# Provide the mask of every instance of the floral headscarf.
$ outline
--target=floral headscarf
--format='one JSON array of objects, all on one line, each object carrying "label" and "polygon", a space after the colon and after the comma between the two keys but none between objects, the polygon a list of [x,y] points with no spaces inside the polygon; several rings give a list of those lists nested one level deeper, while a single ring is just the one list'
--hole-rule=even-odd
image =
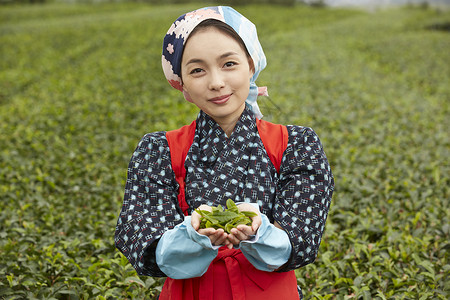
[{"label": "floral headscarf", "polygon": [[231,26],[242,39],[253,61],[255,69],[254,75],[250,80],[250,90],[246,101],[251,107],[253,112],[257,118],[261,118],[262,115],[257,104],[257,95],[267,95],[267,87],[262,87],[258,88],[255,83],[259,73],[266,67],[266,58],[258,39],[255,25],[231,7],[224,6],[206,7],[185,14],[179,17],[172,25],[169,29],[164,39],[162,57],[162,64],[164,73],[171,86],[183,92],[185,97],[190,102],[190,96],[183,91],[181,76],[181,62],[184,46],[190,34],[198,24],[207,19],[215,19],[223,22]]}]

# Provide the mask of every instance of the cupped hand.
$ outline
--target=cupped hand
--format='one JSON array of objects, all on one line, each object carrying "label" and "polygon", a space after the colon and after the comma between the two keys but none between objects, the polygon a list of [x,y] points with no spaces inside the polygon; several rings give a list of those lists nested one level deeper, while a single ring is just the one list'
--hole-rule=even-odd
[{"label": "cupped hand", "polygon": [[249,211],[257,213],[257,216],[251,217],[252,221],[251,226],[245,225],[239,225],[235,228],[232,228],[228,237],[228,241],[233,245],[238,245],[241,241],[246,240],[253,238],[261,224],[262,224],[262,220],[258,209],[252,205],[247,203],[237,205],[240,212],[245,211]]},{"label": "cupped hand", "polygon": [[[200,220],[201,216],[195,211],[194,211],[191,216],[191,224],[193,228],[197,231],[199,230],[200,224]],[[212,211],[212,209],[210,206],[203,204],[196,208],[200,210]]]},{"label": "cupped hand", "polygon": [[[191,216],[191,224],[194,229],[200,234],[207,236],[210,240],[213,246],[227,246],[230,250],[233,246],[228,239],[228,235],[223,229],[219,228],[220,229],[208,228],[200,229],[200,221],[201,215],[194,211]],[[212,211],[212,208],[209,206],[204,204],[200,206],[199,205],[198,209],[203,210]]]}]

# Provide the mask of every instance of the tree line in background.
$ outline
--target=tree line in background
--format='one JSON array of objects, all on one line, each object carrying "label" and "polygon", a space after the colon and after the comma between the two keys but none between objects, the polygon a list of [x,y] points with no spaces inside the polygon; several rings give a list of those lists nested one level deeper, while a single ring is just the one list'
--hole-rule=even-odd
[{"label": "tree line in background", "polygon": [[217,2],[221,4],[228,5],[261,4],[289,5],[294,5],[300,3],[306,4],[314,6],[325,6],[325,0],[311,0],[307,1],[297,0],[244,0],[246,1],[238,0],[228,0],[216,1],[174,0],[0,0],[0,4],[9,4],[32,3],[53,3],[57,2],[84,3],[91,3],[114,2],[142,2],[152,4],[174,4],[196,2],[203,2],[212,3]]}]

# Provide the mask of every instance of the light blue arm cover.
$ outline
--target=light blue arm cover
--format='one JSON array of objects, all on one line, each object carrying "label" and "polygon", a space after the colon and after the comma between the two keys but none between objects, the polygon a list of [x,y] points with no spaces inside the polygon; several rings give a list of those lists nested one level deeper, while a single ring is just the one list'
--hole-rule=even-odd
[{"label": "light blue arm cover", "polygon": [[[207,236],[201,235],[192,228],[191,221],[191,217],[187,216],[183,222],[172,229],[164,233],[160,240],[156,249],[156,261],[161,270],[169,277],[176,279],[184,279],[202,276],[207,270],[211,262],[217,255],[219,246],[213,246]],[[265,215],[261,213],[262,223],[257,232],[256,237],[250,240],[241,241],[239,247],[244,255],[254,267],[260,270],[272,272],[277,269],[287,262],[291,253],[292,247],[287,234],[282,230],[271,224]]]},{"label": "light blue arm cover", "polygon": [[165,232],[158,243],[156,250],[156,261],[160,269],[169,277],[175,279],[184,279],[202,276],[207,270],[210,264],[217,255],[219,246],[213,246],[207,236],[201,235],[195,231],[191,224],[191,217],[187,216],[184,221],[172,229]]},{"label": "light blue arm cover", "polygon": [[254,239],[242,241],[240,242],[239,246],[243,254],[254,267],[260,270],[270,272],[274,271],[286,263],[289,259],[291,254],[292,248],[288,235],[285,231],[276,227],[270,223],[266,215],[261,214],[262,223]]}]

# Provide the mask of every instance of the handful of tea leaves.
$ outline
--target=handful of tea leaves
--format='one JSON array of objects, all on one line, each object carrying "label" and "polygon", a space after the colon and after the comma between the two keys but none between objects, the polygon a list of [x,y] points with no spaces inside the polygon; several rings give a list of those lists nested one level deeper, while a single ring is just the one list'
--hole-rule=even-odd
[{"label": "handful of tea leaves", "polygon": [[251,225],[252,223],[251,217],[257,216],[257,213],[249,211],[244,211],[240,212],[233,200],[229,199],[226,202],[227,209],[224,210],[222,206],[212,207],[212,211],[209,211],[197,209],[195,211],[201,216],[200,221],[200,228],[213,228],[217,229],[222,228],[225,232],[230,233],[231,229],[236,227],[241,224],[246,225]]}]

